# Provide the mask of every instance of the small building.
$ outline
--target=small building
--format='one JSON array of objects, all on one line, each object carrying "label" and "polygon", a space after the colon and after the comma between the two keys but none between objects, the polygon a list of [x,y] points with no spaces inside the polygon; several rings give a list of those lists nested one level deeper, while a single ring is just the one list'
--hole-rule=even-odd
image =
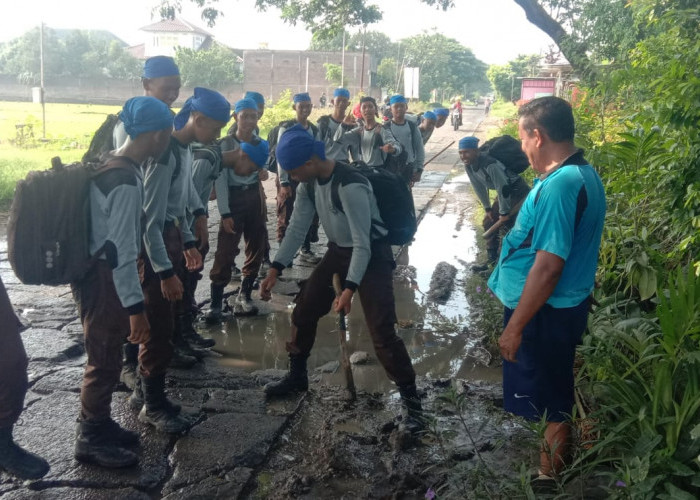
[{"label": "small building", "polygon": [[144,59],[159,55],[174,57],[176,48],[181,47],[196,50],[206,50],[211,47],[213,40],[213,35],[205,30],[183,19],[177,18],[163,20],[139,29],[145,33],[145,43],[128,48],[130,52],[135,58]]},{"label": "small building", "polygon": [[556,78],[523,78],[521,84],[521,100],[528,101],[540,97],[555,95],[556,82]]},{"label": "small building", "polygon": [[566,63],[555,63],[553,64],[543,64],[539,66],[537,76],[521,78],[521,96],[519,102],[523,103],[538,97],[551,96],[555,96],[570,100],[572,92],[579,80],[575,75],[570,64]]}]

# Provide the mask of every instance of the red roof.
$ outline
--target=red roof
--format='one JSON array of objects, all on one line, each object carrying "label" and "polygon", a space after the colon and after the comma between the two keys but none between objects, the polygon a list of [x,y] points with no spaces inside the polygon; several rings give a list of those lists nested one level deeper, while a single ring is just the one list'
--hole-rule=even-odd
[{"label": "red roof", "polygon": [[197,33],[212,37],[212,34],[182,19],[176,18],[174,19],[168,19],[140,28],[140,30],[150,32],[166,32],[189,33]]}]

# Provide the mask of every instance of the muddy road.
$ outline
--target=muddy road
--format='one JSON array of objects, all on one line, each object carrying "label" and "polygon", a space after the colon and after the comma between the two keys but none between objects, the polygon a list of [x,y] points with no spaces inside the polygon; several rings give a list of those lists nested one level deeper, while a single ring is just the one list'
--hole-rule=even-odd
[{"label": "muddy road", "polygon": [[[421,222],[414,243],[396,251],[395,289],[399,334],[406,344],[419,377],[418,385],[429,420],[429,431],[416,440],[401,430],[399,396],[376,361],[358,302],[348,319],[349,349],[360,361],[352,366],[359,399],[350,405],[343,396],[335,316],[323,318],[309,364],[312,384],[305,396],[265,402],[260,386],[282,375],[287,368],[285,345],[289,332],[292,297],[311,268],[297,261],[277,285],[271,303],[259,302],[260,314],[253,318],[231,319],[217,328],[201,324],[202,333],[216,339],[217,347],[195,369],[169,373],[167,390],[190,411],[200,413],[198,424],[185,436],[169,437],[156,434],[138,422],[126,403],[127,391],[118,386],[113,403],[113,415],[123,426],[138,430],[142,440],[139,466],[123,471],[107,471],[75,462],[72,452],[79,389],[85,357],[81,330],[68,287],[31,287],[20,284],[10,270],[3,235],[0,239],[0,273],[17,310],[30,328],[22,334],[30,360],[30,386],[25,411],[15,430],[17,442],[49,459],[52,470],[43,480],[23,484],[0,472],[0,495],[4,498],[165,498],[170,499],[209,498],[426,498],[433,490],[442,497],[469,498],[512,496],[519,479],[535,461],[535,432],[501,411],[500,364],[491,340],[498,332],[501,308],[486,290],[484,277],[470,272],[469,265],[480,259],[477,203],[457,156],[456,142],[427,167],[422,181],[412,189]],[[455,133],[448,125],[436,131],[428,145],[426,159],[474,130],[483,139],[495,120],[482,123],[483,111],[466,109],[462,128]],[[198,300],[206,307],[209,285],[206,276],[198,288]],[[274,182],[267,181],[268,209],[274,211]],[[214,209],[209,223],[214,246],[218,218]],[[241,283],[233,281],[227,291],[234,294]],[[322,253],[323,239],[313,249]],[[272,216],[268,228],[274,234]],[[211,266],[212,247],[206,270]]]}]

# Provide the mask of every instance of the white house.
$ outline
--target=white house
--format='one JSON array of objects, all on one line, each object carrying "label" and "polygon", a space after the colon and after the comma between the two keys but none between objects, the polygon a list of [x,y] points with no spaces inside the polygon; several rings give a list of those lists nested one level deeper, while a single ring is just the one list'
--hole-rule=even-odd
[{"label": "white house", "polygon": [[165,20],[140,28],[145,34],[145,43],[129,49],[132,54],[139,59],[143,59],[158,55],[174,56],[176,47],[187,48],[197,50],[205,50],[211,46],[213,35],[189,22],[179,18]]}]

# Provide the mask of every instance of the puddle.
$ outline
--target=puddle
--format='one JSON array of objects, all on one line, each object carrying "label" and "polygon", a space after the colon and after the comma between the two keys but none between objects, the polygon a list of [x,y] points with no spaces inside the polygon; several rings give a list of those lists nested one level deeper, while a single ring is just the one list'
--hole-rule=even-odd
[{"label": "puddle", "polygon": [[[468,380],[500,381],[500,369],[484,366],[490,357],[482,347],[479,332],[470,332],[470,300],[464,286],[468,264],[477,259],[476,232],[471,223],[475,202],[466,174],[457,174],[445,183],[434,199],[420,224],[415,240],[396,260],[399,267],[394,283],[397,314],[400,326],[398,333],[405,343],[417,374],[434,378],[460,378]],[[214,329],[203,325],[199,328],[218,342],[215,349],[222,354],[221,364],[251,371],[265,369],[287,369],[288,359],[284,344],[289,335],[292,304],[291,297],[284,297],[288,304],[287,309],[252,318],[234,319]],[[364,351],[370,354],[370,364],[353,366],[354,381],[358,389],[370,392],[392,393],[396,389],[377,362],[359,302],[357,300],[348,319],[348,352]],[[340,359],[336,315],[330,314],[320,320],[315,344],[309,359],[309,374],[320,376],[324,384],[342,385],[344,380],[341,372],[319,374],[316,368]],[[442,304],[431,303],[426,297],[434,270],[439,262],[446,262],[458,269],[449,299]]]}]

